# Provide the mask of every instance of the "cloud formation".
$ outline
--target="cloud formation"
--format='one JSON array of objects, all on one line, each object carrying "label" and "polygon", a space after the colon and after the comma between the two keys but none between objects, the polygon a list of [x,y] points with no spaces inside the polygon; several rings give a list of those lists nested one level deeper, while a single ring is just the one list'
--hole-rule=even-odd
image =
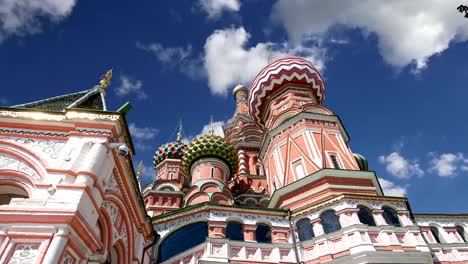
[{"label": "cloud formation", "polygon": [[247,84],[251,82],[259,71],[268,64],[269,61],[289,55],[295,55],[304,57],[313,62],[318,69],[324,69],[324,64],[325,50],[319,46],[321,43],[314,43],[307,46],[302,44],[291,47],[288,43],[276,44],[268,42],[262,43],[258,43],[254,46],[248,48],[247,45],[250,35],[242,26],[238,28],[229,28],[215,31],[207,38],[204,48],[204,64],[211,92],[216,95],[227,95],[234,86],[239,83]]},{"label": "cloud formation", "polygon": [[422,176],[424,172],[420,167],[420,164],[416,161],[411,161],[406,159],[397,152],[393,152],[386,156],[385,155],[379,156],[379,162],[385,165],[385,170],[393,176],[400,178],[409,178],[413,176]]},{"label": "cloud formation", "polygon": [[412,0],[372,1],[352,0],[344,1],[340,0],[318,1],[280,0],[275,4],[272,17],[278,19],[283,25],[292,41],[299,42],[305,38],[326,33],[333,27],[338,25],[348,28],[360,28],[364,35],[375,34],[377,38],[379,51],[385,62],[400,68],[411,64],[417,72],[426,67],[430,57],[446,50],[451,42],[464,41],[468,40],[468,29],[465,18],[456,13],[455,9],[459,2],[454,0]]},{"label": "cloud formation", "polygon": [[214,130],[214,135],[221,136],[219,137],[224,137],[224,133],[222,127],[227,123],[224,121],[214,121],[212,124],[210,123],[204,125],[201,131],[201,132],[194,136],[188,136],[183,138],[182,140],[185,144],[189,144],[193,139],[199,136],[204,135],[210,134],[210,130],[212,126]]},{"label": "cloud formation", "polygon": [[436,172],[438,176],[445,177],[453,177],[457,175],[461,171],[468,171],[468,158],[465,158],[462,153],[444,153],[438,156],[434,155],[430,162],[431,165],[430,170]]},{"label": "cloud formation", "polygon": [[199,3],[200,8],[208,14],[208,18],[212,19],[219,18],[223,11],[227,11],[236,12],[240,10],[241,5],[239,0],[199,0],[198,5]]},{"label": "cloud formation", "polygon": [[147,141],[154,139],[159,133],[159,129],[151,127],[139,127],[134,123],[130,123],[129,126],[129,130],[133,140],[134,140],[135,147],[140,150],[146,150],[152,147],[147,144]]},{"label": "cloud formation", "polygon": [[58,22],[68,16],[71,12],[77,0],[2,0],[0,3],[0,42],[12,35],[23,36],[29,34],[40,33],[43,20],[45,19],[54,22]]},{"label": "cloud formation", "polygon": [[156,42],[154,43],[144,44],[137,42],[136,44],[137,48],[147,51],[153,54],[160,62],[167,63],[177,63],[182,61],[192,54],[192,46],[187,44],[187,47],[165,47],[161,44]]},{"label": "cloud formation", "polygon": [[378,178],[379,181],[385,195],[392,196],[402,197],[406,196],[407,190],[407,188],[402,186],[399,186],[394,183],[393,182],[382,178]]},{"label": "cloud formation", "polygon": [[148,97],[147,95],[142,88],[143,83],[139,80],[135,80],[125,75],[120,75],[120,79],[121,83],[120,84],[115,90],[117,95],[123,97],[121,96],[126,96],[130,94],[134,94],[140,99],[145,99]]}]

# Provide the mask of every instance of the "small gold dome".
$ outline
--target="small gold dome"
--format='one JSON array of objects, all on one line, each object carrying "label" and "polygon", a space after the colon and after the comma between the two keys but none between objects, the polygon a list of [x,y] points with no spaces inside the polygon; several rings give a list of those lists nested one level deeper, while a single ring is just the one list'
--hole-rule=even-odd
[{"label": "small gold dome", "polygon": [[233,90],[233,94],[234,98],[236,98],[236,94],[241,91],[243,91],[247,94],[249,93],[248,89],[244,86],[242,84],[238,84]]}]

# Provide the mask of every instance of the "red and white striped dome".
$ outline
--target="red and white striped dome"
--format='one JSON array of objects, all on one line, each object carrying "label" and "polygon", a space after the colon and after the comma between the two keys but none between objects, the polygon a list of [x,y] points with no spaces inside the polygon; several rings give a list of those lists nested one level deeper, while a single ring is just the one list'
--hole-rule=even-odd
[{"label": "red and white striped dome", "polygon": [[317,98],[320,104],[323,104],[325,97],[325,86],[323,78],[320,73],[312,64],[312,63],[302,58],[296,57],[287,57],[275,61],[266,66],[256,77],[250,86],[249,99],[248,98],[250,114],[255,124],[261,128],[263,128],[264,124],[260,117],[264,104],[265,99],[277,89],[288,83],[306,84],[310,86],[313,93]]}]

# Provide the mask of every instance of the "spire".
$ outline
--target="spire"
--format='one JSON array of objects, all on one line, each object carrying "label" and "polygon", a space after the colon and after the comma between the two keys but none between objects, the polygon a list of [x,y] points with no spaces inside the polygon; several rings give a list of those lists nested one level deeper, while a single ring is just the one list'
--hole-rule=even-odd
[{"label": "spire", "polygon": [[211,115],[210,126],[210,131],[209,129],[210,135],[214,135],[213,119],[213,115]]},{"label": "spire", "polygon": [[110,85],[110,83],[112,76],[112,69],[110,69],[102,76],[100,81],[99,84],[100,88],[105,89]]},{"label": "spire", "polygon": [[179,124],[179,132],[177,134],[177,140],[175,141],[181,141],[182,137],[182,133],[183,129],[182,119],[180,119]]},{"label": "spire", "polygon": [[138,181],[139,181],[141,177],[143,168],[143,161],[140,161],[138,167],[137,172],[137,176],[136,174]]}]

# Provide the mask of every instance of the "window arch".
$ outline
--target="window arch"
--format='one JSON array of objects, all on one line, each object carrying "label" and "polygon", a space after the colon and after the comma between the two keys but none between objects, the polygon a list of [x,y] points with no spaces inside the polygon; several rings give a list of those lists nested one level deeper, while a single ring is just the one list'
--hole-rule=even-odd
[{"label": "window arch", "polygon": [[296,223],[296,226],[298,230],[299,239],[300,241],[304,241],[312,239],[315,236],[313,230],[311,223],[310,225],[310,220],[307,218],[303,218]]},{"label": "window arch", "polygon": [[197,222],[185,226],[175,231],[168,236],[163,240],[159,246],[158,255],[159,262],[162,262],[199,244],[203,243],[208,235],[208,229],[207,222]]},{"label": "window arch", "polygon": [[441,243],[439,231],[437,227],[433,226],[431,226],[430,229],[430,231],[433,237],[437,243]]},{"label": "window arch", "polygon": [[3,181],[0,185],[0,205],[6,205],[10,204],[11,200],[14,198],[27,198],[29,197],[29,193],[24,189],[23,188],[22,184],[14,182],[7,181]]},{"label": "window arch", "polygon": [[374,219],[371,212],[370,211],[367,207],[363,206],[359,206],[358,216],[361,223],[371,226],[376,226]]},{"label": "window arch", "polygon": [[383,207],[383,216],[387,224],[397,226],[401,226],[401,224],[399,221],[397,214],[395,210],[389,207]]},{"label": "window arch", "polygon": [[257,224],[256,232],[255,233],[256,237],[256,241],[262,243],[271,243],[271,227],[265,224]]},{"label": "window arch", "polygon": [[244,241],[244,239],[242,227],[242,223],[234,221],[229,221],[226,228],[226,238],[237,241]]},{"label": "window arch", "polygon": [[467,239],[464,227],[463,227],[459,225],[457,225],[456,228],[457,231],[460,236],[465,243],[467,242]]},{"label": "window arch", "polygon": [[337,216],[336,215],[334,210],[326,210],[328,211],[324,211],[320,216],[321,221],[324,231],[326,234],[337,231],[341,229],[341,225]]}]

